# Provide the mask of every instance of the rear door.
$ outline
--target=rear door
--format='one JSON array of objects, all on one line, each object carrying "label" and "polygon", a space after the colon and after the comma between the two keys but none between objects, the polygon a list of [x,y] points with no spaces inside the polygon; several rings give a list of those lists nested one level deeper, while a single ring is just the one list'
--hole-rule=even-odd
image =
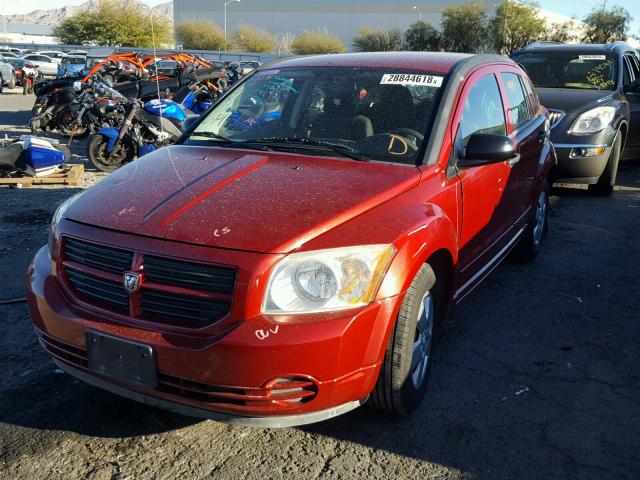
[{"label": "rear door", "polygon": [[[462,169],[457,172],[461,185],[463,203],[461,229],[459,233],[460,245],[459,258],[460,276],[458,284],[462,286],[456,292],[456,299],[460,298],[490,272],[492,268],[508,249],[513,237],[511,231],[517,212],[515,208],[517,176],[507,162],[493,164]],[[452,163],[461,156],[471,135],[477,133],[507,134],[507,126],[503,101],[495,71],[495,67],[485,67],[471,74],[465,84],[454,115],[453,141],[454,149]]]},{"label": "rear door", "polygon": [[499,77],[503,87],[507,113],[509,134],[516,145],[521,160],[514,167],[513,173],[517,175],[516,190],[514,197],[514,207],[517,211],[516,226],[521,227],[529,218],[530,210],[535,200],[535,184],[536,176],[539,170],[539,164],[547,132],[546,125],[546,117],[542,111],[528,79],[522,76],[518,70],[510,69],[506,71],[501,71]]}]

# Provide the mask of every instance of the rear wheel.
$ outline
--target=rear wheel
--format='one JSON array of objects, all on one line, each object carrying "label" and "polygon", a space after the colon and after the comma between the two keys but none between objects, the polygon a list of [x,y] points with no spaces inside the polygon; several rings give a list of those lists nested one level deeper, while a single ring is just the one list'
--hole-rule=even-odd
[{"label": "rear wheel", "polygon": [[549,194],[550,190],[549,183],[545,180],[542,188],[538,195],[532,220],[526,228],[522,236],[514,250],[515,257],[522,261],[532,260],[539,253],[542,243],[543,238],[548,229]]},{"label": "rear wheel", "polygon": [[109,139],[101,134],[96,134],[90,140],[88,146],[88,159],[96,169],[106,172],[110,172],[114,171],[125,163],[133,160],[134,156],[133,148],[126,142],[122,141],[118,147],[109,152],[107,149]]},{"label": "rear wheel", "polygon": [[435,291],[436,277],[430,265],[425,263],[417,273],[406,294],[388,344],[377,382],[368,402],[372,407],[391,416],[404,416],[415,410],[419,405],[426,392],[432,357],[432,349],[437,315],[439,311],[439,299]]},{"label": "rear wheel", "polygon": [[8,82],[7,86],[11,89],[15,88],[17,83],[17,79],[15,73],[12,72],[11,77]]},{"label": "rear wheel", "polygon": [[620,131],[618,131],[614,139],[611,153],[604,171],[596,184],[589,185],[588,190],[590,194],[598,196],[608,196],[612,194],[617,176],[618,167],[622,149],[622,139]]},{"label": "rear wheel", "polygon": [[66,136],[72,136],[78,138],[84,138],[88,136],[90,132],[88,126],[81,123],[76,123],[76,114],[67,108],[64,108],[57,116],[56,122],[58,131]]}]

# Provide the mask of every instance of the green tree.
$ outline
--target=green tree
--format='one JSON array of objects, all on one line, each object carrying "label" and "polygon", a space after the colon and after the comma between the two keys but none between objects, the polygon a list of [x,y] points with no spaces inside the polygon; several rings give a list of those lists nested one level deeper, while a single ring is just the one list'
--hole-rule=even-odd
[{"label": "green tree", "polygon": [[476,53],[484,50],[487,44],[488,30],[488,23],[485,5],[483,1],[472,1],[466,3],[444,9],[442,13],[441,27],[442,35],[442,46],[446,51],[455,52]]},{"label": "green tree", "polygon": [[408,28],[404,35],[404,45],[407,50],[414,51],[440,51],[441,37],[440,32],[430,25],[422,21],[417,21]]},{"label": "green tree", "polygon": [[345,52],[346,50],[344,45],[340,39],[325,32],[304,32],[297,36],[291,45],[292,52],[299,55],[314,54],[341,53]]},{"label": "green tree", "polygon": [[565,43],[574,42],[579,40],[576,33],[577,29],[577,24],[573,19],[565,22],[553,23],[547,30],[543,40]]},{"label": "green tree", "polygon": [[276,48],[276,38],[264,29],[254,27],[247,25],[240,25],[234,33],[234,40],[239,49],[243,51],[261,53],[274,51]]},{"label": "green tree", "polygon": [[361,27],[359,33],[353,40],[353,44],[357,51],[365,52],[397,51],[402,49],[402,32],[397,29],[385,29],[375,30],[369,27]]},{"label": "green tree", "polygon": [[607,43],[619,40],[626,40],[629,24],[633,18],[630,16],[628,11],[619,6],[615,6],[608,10],[601,8],[596,8],[583,19],[586,26],[586,30],[582,40],[587,43]]},{"label": "green tree", "polygon": [[495,49],[500,53],[509,55],[518,49],[533,41],[543,38],[546,33],[546,25],[544,20],[538,16],[539,9],[535,4],[522,2],[514,0],[506,0],[497,7],[495,15],[490,24]]},{"label": "green tree", "polygon": [[179,22],[176,26],[175,33],[177,43],[188,49],[205,50],[221,50],[225,49],[225,43],[224,32],[221,27],[209,20],[187,20]]},{"label": "green tree", "polygon": [[96,44],[108,46],[152,47],[154,43],[158,46],[166,45],[170,38],[170,26],[169,21],[166,17],[154,16],[141,4],[123,0],[100,0],[95,9],[81,12],[62,21],[54,30],[54,34],[62,43],[83,44]]}]

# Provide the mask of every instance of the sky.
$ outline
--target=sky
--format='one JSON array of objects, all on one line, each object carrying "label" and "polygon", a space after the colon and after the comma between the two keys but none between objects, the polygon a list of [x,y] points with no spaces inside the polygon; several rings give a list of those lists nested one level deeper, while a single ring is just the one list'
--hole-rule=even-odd
[{"label": "sky", "polygon": [[[66,5],[79,5],[86,0],[22,0],[18,2],[10,0],[0,0],[0,9],[2,14],[21,14],[30,12],[37,9],[57,8]],[[590,12],[594,7],[603,5],[601,0],[539,0],[540,7],[568,16],[575,16],[580,19]],[[607,0],[607,8],[616,5],[625,8],[630,14],[633,19],[629,33],[640,36],[640,1],[636,0]],[[162,3],[168,0],[141,0],[146,4],[152,6]]]}]

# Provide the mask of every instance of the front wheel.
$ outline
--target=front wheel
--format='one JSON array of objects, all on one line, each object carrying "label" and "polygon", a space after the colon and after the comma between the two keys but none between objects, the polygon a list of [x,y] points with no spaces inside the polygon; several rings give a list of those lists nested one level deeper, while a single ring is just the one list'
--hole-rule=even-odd
[{"label": "front wheel", "polygon": [[134,159],[134,148],[125,141],[121,141],[119,145],[110,152],[107,150],[109,138],[100,134],[95,134],[88,143],[88,158],[92,165],[97,169],[104,172],[112,172],[124,164]]},{"label": "front wheel", "polygon": [[434,328],[437,324],[436,319],[439,312],[439,299],[435,292],[436,278],[434,272],[429,264],[424,264],[417,273],[407,291],[387,347],[376,385],[368,401],[372,407],[388,415],[396,417],[404,416],[414,411],[419,405],[425,394],[432,360],[432,348],[434,341]]},{"label": "front wheel", "polygon": [[10,80],[8,82],[8,88],[12,89],[16,87],[17,82],[17,78],[15,74],[16,73],[12,73]]},{"label": "front wheel", "polygon": [[608,196],[612,194],[616,180],[619,162],[622,152],[622,142],[621,133],[618,131],[615,137],[609,159],[604,171],[596,183],[588,186],[588,192],[593,195],[598,196]]}]

